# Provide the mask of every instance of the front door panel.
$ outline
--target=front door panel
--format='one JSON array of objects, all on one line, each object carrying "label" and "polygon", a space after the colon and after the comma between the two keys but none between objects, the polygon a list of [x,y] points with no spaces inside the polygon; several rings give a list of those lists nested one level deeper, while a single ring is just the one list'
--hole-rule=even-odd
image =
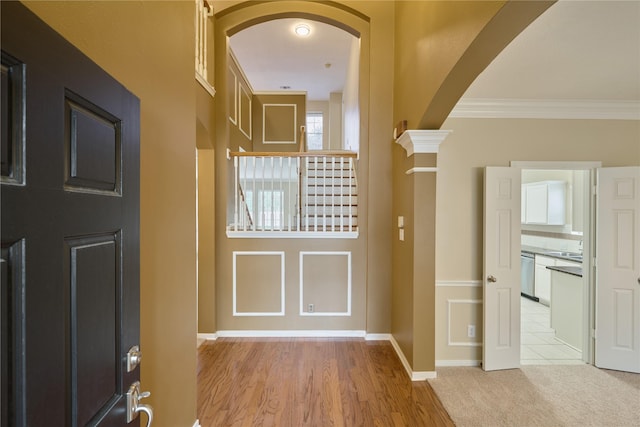
[{"label": "front door panel", "polygon": [[2,2],[2,188],[2,309],[0,313],[2,330],[2,425],[43,426],[126,425],[126,395],[129,385],[139,380],[140,367],[127,373],[126,352],[139,343],[139,100],[18,2]]}]

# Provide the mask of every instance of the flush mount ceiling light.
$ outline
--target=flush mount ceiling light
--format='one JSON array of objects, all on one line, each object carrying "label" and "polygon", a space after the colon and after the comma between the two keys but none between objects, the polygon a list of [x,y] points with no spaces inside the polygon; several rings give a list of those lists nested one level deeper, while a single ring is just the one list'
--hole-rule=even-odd
[{"label": "flush mount ceiling light", "polygon": [[301,37],[306,37],[310,35],[311,31],[311,29],[309,25],[305,24],[299,24],[295,26],[294,30],[295,34]]}]

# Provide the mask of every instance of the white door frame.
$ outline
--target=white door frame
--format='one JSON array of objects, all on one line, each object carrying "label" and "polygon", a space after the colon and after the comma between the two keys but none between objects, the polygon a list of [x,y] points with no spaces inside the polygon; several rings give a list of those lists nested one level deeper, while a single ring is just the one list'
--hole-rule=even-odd
[{"label": "white door frame", "polygon": [[582,358],[585,363],[593,364],[595,345],[592,331],[595,327],[595,277],[592,273],[593,269],[593,255],[595,251],[595,196],[594,192],[596,169],[602,167],[602,162],[598,161],[512,161],[509,165],[520,169],[539,170],[583,170],[589,172],[589,185],[585,187],[585,200],[584,211],[589,220],[585,224],[583,235],[583,281],[587,284],[589,291],[585,293],[583,303],[585,308],[584,313],[583,325],[588,325],[583,334],[584,347],[582,353]]}]

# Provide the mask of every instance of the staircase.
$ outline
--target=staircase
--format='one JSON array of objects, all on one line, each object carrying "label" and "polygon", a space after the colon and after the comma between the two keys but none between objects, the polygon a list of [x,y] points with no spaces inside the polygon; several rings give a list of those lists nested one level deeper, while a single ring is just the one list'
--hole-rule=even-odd
[{"label": "staircase", "polygon": [[358,231],[358,208],[357,180],[354,165],[354,159],[350,157],[307,157],[304,163],[304,173],[302,183],[302,192],[301,229],[308,231]]}]

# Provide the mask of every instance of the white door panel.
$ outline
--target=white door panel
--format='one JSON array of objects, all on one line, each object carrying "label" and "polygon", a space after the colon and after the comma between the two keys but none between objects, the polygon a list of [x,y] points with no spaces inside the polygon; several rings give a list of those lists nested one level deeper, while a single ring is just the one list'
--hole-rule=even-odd
[{"label": "white door panel", "polygon": [[485,169],[484,198],[484,250],[483,319],[484,323],[483,346],[483,370],[494,370],[516,368],[520,366],[520,246],[521,172],[519,168],[497,167],[489,167]]},{"label": "white door panel", "polygon": [[596,256],[597,261],[596,274],[596,345],[595,364],[599,367],[640,373],[640,167],[621,167],[598,169],[597,235]]}]

